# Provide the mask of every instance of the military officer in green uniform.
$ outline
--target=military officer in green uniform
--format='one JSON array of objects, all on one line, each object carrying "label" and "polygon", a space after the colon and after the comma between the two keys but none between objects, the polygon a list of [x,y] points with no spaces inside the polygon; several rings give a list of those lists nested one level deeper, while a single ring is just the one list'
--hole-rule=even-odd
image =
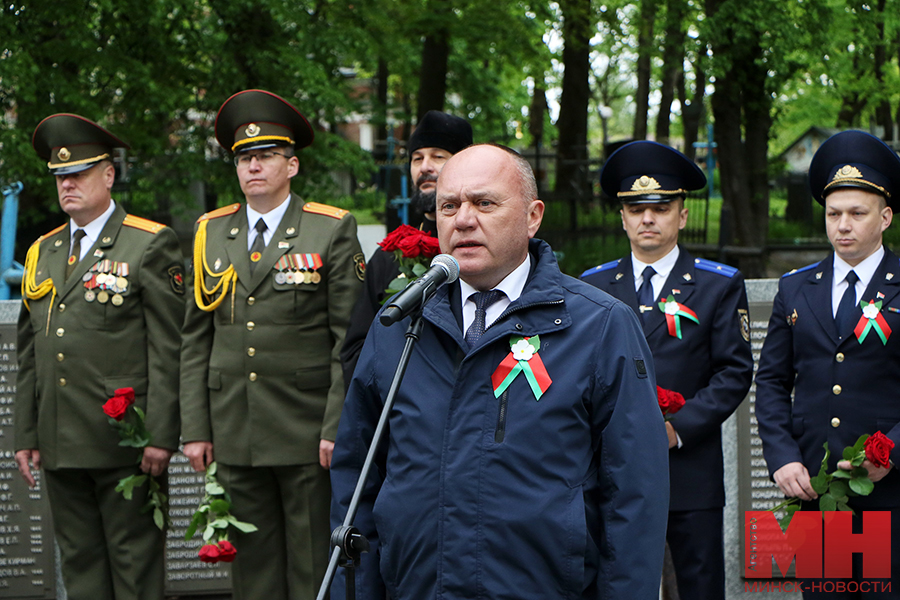
[{"label": "military officer in green uniform", "polygon": [[[142,512],[149,486],[145,483],[129,501],[114,489],[121,478],[142,472],[161,477],[178,442],[178,356],[185,301],[182,257],[175,233],[166,226],[127,214],[110,196],[116,172],[111,159],[112,148],[127,146],[110,132],[81,116],[58,113],[43,120],[34,131],[33,146],[55,176],[60,204],[70,221],[38,239],[28,250],[18,331],[19,368],[15,412],[15,449],[20,471],[31,487],[37,483],[31,467],[43,470],[43,482],[49,498],[68,597],[73,600],[162,599],[164,594],[164,532],[156,527],[150,513]],[[123,387],[133,389],[135,404],[144,411],[152,444],[142,450],[118,446],[119,436],[102,410],[105,402]],[[130,409],[124,418],[133,422],[137,415]]]},{"label": "military officer in green uniform", "polygon": [[305,201],[290,192],[290,183],[300,165],[293,151],[311,145],[315,134],[304,116],[286,100],[263,90],[246,90],[227,99],[218,113],[215,128],[217,141],[233,154],[238,178],[247,203],[224,207],[202,216],[196,226],[191,295],[183,330],[181,411],[184,452],[198,472],[216,459],[218,479],[233,498],[233,515],[260,528],[250,534],[233,533],[238,554],[232,568],[236,600],[314,598],[329,558],[330,461],[344,394],[339,354],[352,307],[361,289],[364,266],[353,216],[343,210]]}]

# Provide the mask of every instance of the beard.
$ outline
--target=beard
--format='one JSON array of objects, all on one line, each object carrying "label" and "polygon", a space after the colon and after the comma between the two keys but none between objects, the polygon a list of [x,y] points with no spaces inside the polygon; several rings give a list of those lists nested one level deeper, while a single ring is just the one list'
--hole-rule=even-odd
[{"label": "beard", "polygon": [[424,192],[419,188],[417,187],[410,200],[410,205],[413,211],[419,214],[432,213],[436,212],[436,188],[429,192]]}]

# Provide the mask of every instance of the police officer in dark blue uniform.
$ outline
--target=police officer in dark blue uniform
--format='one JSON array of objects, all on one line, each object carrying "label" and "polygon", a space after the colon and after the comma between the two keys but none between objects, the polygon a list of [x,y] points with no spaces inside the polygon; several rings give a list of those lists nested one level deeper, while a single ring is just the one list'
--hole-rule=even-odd
[{"label": "police officer in dark blue uniform", "polygon": [[[900,337],[895,333],[900,327],[900,261],[882,242],[882,234],[892,221],[892,207],[900,190],[900,157],[878,138],[859,131],[845,131],[828,138],[814,155],[808,175],[814,199],[825,206],[825,229],[835,251],[823,261],[788,273],[781,278],[756,379],[756,411],[767,467],[784,494],[810,502],[818,497],[810,484],[810,475],[819,472],[826,440],[831,452],[828,469],[851,468],[847,461],[838,462],[844,448],[853,445],[861,434],[881,431],[896,444],[890,456],[894,464],[900,457],[900,396],[897,392]],[[876,485],[870,496],[849,499],[858,519],[862,510],[890,510],[892,514],[892,573],[900,574],[899,544],[900,476],[892,465],[884,469],[866,461],[863,465]],[[835,594],[803,593],[805,597],[857,598],[859,593]],[[900,597],[896,584],[891,594],[871,597]],[[860,565],[854,563],[854,578],[860,580]],[[809,503],[803,509],[818,510],[818,502]]]},{"label": "police officer in dark blue uniform", "polygon": [[701,170],[680,152],[652,141],[637,141],[622,147],[609,158],[601,174],[601,186],[607,194],[622,201],[622,219],[632,250],[630,255],[584,272],[581,278],[623,301],[638,313],[656,365],[658,386],[683,394],[687,404],[665,424],[669,438],[670,500],[667,539],[672,553],[680,596],[685,599],[724,600],[723,507],[725,503],[721,438],[721,425],[743,400],[751,383],[753,363],[750,349],[748,307],[742,274],[734,268],[703,259],[694,259],[678,242],[679,231],[685,227],[688,213],[683,201],[688,190],[702,189],[707,181]]}]

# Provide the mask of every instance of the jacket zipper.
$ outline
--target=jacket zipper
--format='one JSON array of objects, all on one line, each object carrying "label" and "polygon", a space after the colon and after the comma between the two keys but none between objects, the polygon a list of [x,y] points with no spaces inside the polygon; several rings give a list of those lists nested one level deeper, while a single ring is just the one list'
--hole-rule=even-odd
[{"label": "jacket zipper", "polygon": [[495,431],[495,437],[494,439],[495,443],[502,443],[505,436],[505,428],[508,406],[508,397],[509,391],[507,387],[501,395],[499,403],[499,411],[497,425]]}]

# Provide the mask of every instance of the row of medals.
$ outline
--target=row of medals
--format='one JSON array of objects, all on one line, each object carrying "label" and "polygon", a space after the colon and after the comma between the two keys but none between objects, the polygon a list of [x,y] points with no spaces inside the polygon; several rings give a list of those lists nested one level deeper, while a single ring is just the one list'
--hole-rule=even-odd
[{"label": "row of medals", "polygon": [[123,276],[117,276],[111,273],[95,273],[90,271],[83,276],[83,280],[86,285],[96,276],[96,287],[100,288],[100,291],[96,292],[92,289],[87,289],[84,294],[84,297],[87,302],[92,302],[95,300],[101,304],[105,304],[110,301],[113,305],[118,306],[122,305],[124,301],[122,294],[127,290],[128,284],[128,280]]},{"label": "row of medals", "polygon": [[313,283],[318,284],[321,280],[321,275],[316,271],[302,269],[300,270],[277,271],[275,275],[275,282],[280,285],[287,283],[296,285]]}]

